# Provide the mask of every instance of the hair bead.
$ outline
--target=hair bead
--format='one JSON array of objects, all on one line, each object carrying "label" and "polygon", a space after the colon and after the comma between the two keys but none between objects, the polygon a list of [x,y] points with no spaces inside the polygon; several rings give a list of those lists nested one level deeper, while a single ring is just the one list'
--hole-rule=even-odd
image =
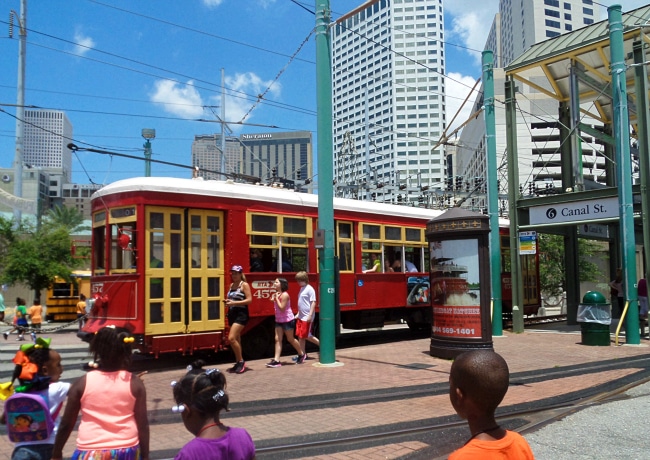
[{"label": "hair bead", "polygon": [[176,405],[171,408],[173,409],[171,409],[173,413],[183,413],[186,407],[184,404],[179,404],[181,405]]}]

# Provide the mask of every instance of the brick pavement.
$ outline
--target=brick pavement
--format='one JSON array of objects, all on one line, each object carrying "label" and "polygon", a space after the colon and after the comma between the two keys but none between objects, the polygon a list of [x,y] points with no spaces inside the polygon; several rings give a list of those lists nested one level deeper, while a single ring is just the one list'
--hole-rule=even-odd
[{"label": "brick pavement", "polygon": [[[266,401],[278,398],[317,396],[334,392],[376,391],[394,388],[447,382],[451,362],[429,356],[429,339],[411,341],[337,350],[336,359],[345,365],[338,367],[317,367],[313,358],[300,366],[291,364],[290,356],[283,357],[284,367],[275,369],[265,368],[265,360],[248,362],[249,371],[241,375],[228,375],[228,390],[233,410],[222,417],[226,424],[245,427],[258,442],[293,436],[332,432],[427,419],[454,414],[446,393],[411,399],[407,407],[400,401],[385,401],[369,404],[348,405],[340,408],[322,408],[309,411],[300,410],[253,416],[237,415],[237,402]],[[648,345],[599,347],[582,345],[578,327],[564,327],[565,333],[527,331],[522,334],[504,333],[503,337],[494,338],[494,349],[505,357],[513,374],[521,372],[598,362],[605,360],[648,354]],[[634,368],[583,375],[572,375],[550,380],[511,386],[502,406],[508,406],[584,390],[632,373]],[[152,372],[144,377],[147,388],[149,410],[169,410],[173,405],[170,382],[184,375],[184,368],[172,371]],[[151,419],[151,451],[177,450],[192,437],[180,423],[158,423],[155,413]],[[337,459],[376,459],[395,458],[426,447],[422,443],[410,442],[365,449],[327,457]],[[55,335],[56,343],[60,346],[79,344],[73,333]],[[4,435],[0,441],[0,460],[9,459],[10,446]],[[69,456],[74,448],[74,432],[63,453]]]}]

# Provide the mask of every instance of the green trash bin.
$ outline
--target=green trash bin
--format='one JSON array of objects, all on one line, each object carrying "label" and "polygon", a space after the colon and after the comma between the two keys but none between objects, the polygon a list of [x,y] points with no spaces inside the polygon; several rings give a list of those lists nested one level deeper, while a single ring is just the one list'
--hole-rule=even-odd
[{"label": "green trash bin", "polygon": [[581,323],[581,336],[583,345],[598,346],[610,346],[611,304],[606,303],[606,298],[602,293],[595,291],[589,291],[583,297],[583,301],[578,307],[577,321]]}]

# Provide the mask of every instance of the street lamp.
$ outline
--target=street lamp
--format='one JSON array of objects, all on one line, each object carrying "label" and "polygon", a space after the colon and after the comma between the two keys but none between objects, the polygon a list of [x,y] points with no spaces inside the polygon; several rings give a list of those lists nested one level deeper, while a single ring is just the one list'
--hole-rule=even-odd
[{"label": "street lamp", "polygon": [[155,129],[145,128],[141,130],[142,137],[147,141],[143,145],[144,149],[145,163],[145,177],[151,177],[151,161],[152,151],[151,144],[150,140],[155,138],[156,134]]}]

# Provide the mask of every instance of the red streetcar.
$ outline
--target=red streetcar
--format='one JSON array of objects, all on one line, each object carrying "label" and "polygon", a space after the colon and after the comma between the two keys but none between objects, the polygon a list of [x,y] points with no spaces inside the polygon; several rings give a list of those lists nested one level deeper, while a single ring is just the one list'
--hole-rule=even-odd
[{"label": "red streetcar", "polygon": [[[102,326],[111,325],[128,328],[135,336],[141,352],[156,355],[172,352],[190,353],[203,349],[220,350],[227,347],[228,326],[223,301],[230,282],[229,267],[242,264],[253,295],[253,302],[249,305],[250,319],[243,336],[244,352],[248,359],[266,355],[273,347],[274,310],[270,298],[273,280],[278,276],[286,277],[290,285],[290,295],[295,299],[299,288],[293,277],[297,271],[306,271],[314,288],[318,291],[318,252],[314,245],[314,235],[317,228],[317,196],[279,188],[222,181],[147,177],[118,181],[99,190],[92,197],[92,262],[91,297],[94,301],[84,332],[92,333]],[[404,320],[412,328],[430,327],[432,314],[429,281],[430,260],[425,234],[426,222],[443,211],[346,199],[334,198],[336,256],[338,265],[337,288],[340,322],[345,329],[381,328],[388,321]],[[371,267],[376,257],[384,268],[371,273],[362,272]],[[389,271],[389,267],[410,267],[414,271]],[[251,256],[260,260],[251,266]],[[250,271],[252,266],[264,271]]]}]

